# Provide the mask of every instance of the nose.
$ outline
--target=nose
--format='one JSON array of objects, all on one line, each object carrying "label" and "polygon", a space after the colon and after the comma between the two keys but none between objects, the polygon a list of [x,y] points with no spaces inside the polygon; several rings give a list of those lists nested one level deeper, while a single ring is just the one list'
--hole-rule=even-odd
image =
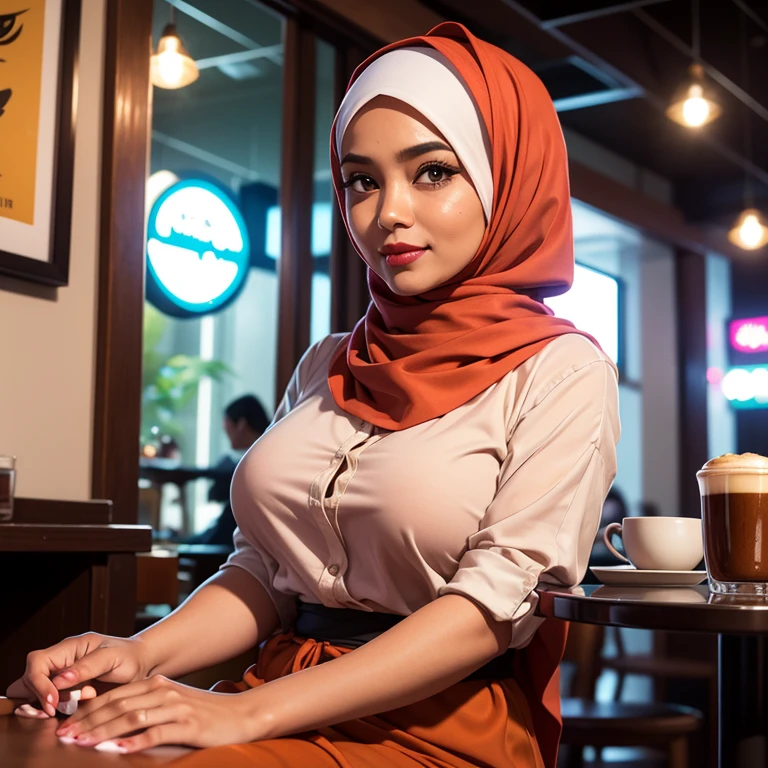
[{"label": "nose", "polygon": [[383,185],[379,196],[378,225],[382,230],[393,231],[398,227],[409,228],[414,225],[414,217],[410,186],[405,180]]}]

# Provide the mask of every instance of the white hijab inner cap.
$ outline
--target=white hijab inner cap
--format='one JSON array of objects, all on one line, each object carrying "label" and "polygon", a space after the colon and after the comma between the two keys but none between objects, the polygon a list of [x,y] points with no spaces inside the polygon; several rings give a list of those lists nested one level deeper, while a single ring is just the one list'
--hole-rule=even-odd
[{"label": "white hijab inner cap", "polygon": [[473,182],[485,213],[486,221],[490,221],[493,193],[489,138],[478,109],[470,92],[456,68],[443,54],[430,47],[404,47],[384,54],[369,65],[347,92],[338,111],[335,137],[337,153],[341,160],[341,145],[344,134],[355,114],[367,103],[377,96],[383,95],[399,99],[424,115],[448,141]]}]

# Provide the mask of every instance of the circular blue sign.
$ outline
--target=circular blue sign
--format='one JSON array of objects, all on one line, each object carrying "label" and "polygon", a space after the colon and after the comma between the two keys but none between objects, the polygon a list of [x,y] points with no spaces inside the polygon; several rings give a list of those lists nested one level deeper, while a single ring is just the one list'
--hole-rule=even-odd
[{"label": "circular blue sign", "polygon": [[180,317],[197,316],[220,310],[233,300],[247,277],[250,260],[250,247],[245,223],[238,209],[228,195],[212,183],[197,179],[187,179],[172,185],[157,198],[150,212],[147,231],[147,298],[163,312]]}]

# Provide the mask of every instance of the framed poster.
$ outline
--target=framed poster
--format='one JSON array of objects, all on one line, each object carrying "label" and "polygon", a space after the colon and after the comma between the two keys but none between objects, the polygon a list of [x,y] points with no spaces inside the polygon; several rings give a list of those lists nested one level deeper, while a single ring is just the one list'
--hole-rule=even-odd
[{"label": "framed poster", "polygon": [[50,285],[67,285],[68,278],[73,184],[74,138],[76,114],[76,96],[77,58],[80,22],[80,0],[0,0],[0,273]]}]

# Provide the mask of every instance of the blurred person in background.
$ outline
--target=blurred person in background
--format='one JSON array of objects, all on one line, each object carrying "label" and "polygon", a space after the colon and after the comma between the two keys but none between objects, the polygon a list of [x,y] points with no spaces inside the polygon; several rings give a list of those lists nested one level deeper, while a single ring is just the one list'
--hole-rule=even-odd
[{"label": "blurred person in background", "polygon": [[233,475],[240,459],[269,426],[269,419],[261,402],[254,395],[249,394],[230,402],[224,410],[223,428],[230,442],[232,453],[224,456],[213,468],[222,474],[215,479],[209,490],[208,501],[222,502],[224,506],[218,518],[209,525],[205,530],[186,539],[186,543],[201,544],[224,545],[234,549],[233,536],[236,526],[230,501],[230,488]]}]

